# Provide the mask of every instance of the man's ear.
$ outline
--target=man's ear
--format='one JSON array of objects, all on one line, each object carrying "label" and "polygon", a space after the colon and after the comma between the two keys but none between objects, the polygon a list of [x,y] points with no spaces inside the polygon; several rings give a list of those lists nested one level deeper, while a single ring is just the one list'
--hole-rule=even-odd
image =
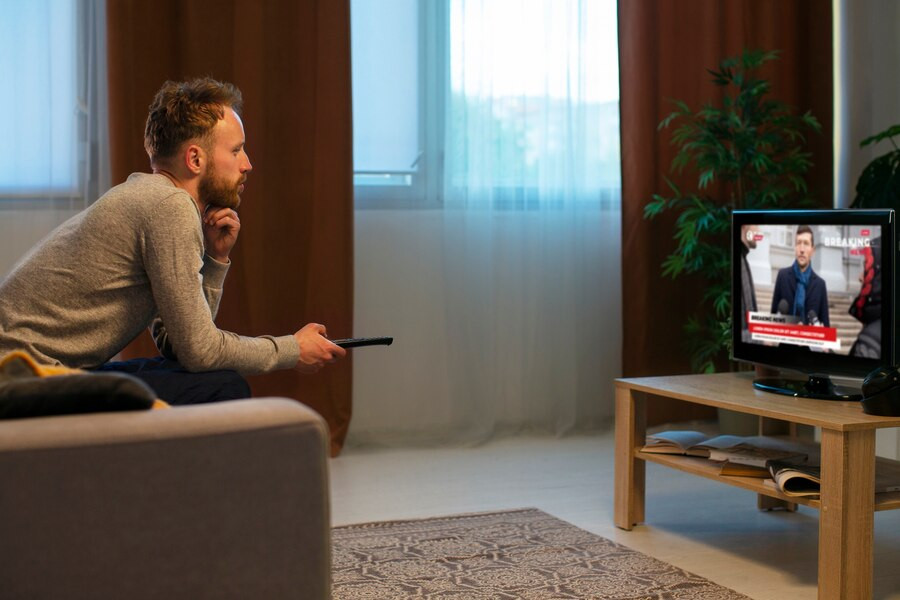
[{"label": "man's ear", "polygon": [[193,174],[198,175],[202,173],[204,164],[206,160],[205,152],[203,151],[202,147],[196,144],[189,144],[185,150],[184,155],[185,166]]}]

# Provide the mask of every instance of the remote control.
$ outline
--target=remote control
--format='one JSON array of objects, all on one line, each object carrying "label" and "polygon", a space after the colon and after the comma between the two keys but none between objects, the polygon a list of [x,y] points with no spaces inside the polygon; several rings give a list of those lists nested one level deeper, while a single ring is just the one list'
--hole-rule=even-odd
[{"label": "remote control", "polygon": [[352,338],[331,340],[333,343],[344,348],[351,348],[376,345],[391,345],[393,341],[393,337],[373,337],[369,338]]}]

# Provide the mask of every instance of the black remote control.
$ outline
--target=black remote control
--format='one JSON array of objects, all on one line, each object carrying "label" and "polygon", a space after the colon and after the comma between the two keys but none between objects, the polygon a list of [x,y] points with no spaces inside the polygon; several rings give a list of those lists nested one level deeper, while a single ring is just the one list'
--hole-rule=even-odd
[{"label": "black remote control", "polygon": [[376,345],[391,345],[393,341],[393,337],[373,337],[369,338],[353,338],[330,340],[335,344],[344,348],[351,348]]}]

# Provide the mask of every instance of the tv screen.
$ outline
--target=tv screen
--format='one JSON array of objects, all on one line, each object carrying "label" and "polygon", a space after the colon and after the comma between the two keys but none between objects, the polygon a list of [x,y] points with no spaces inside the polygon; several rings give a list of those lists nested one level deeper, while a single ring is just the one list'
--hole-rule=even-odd
[{"label": "tv screen", "polygon": [[[828,375],[838,375],[862,378],[877,367],[896,364],[895,348],[897,321],[894,308],[895,262],[896,246],[893,210],[774,210],[770,211],[734,211],[732,223],[733,286],[732,291],[733,355],[735,359],[811,375],[799,395],[833,397]],[[785,393],[797,391],[792,383],[787,390],[770,390]],[[826,385],[806,394],[808,387]]]}]

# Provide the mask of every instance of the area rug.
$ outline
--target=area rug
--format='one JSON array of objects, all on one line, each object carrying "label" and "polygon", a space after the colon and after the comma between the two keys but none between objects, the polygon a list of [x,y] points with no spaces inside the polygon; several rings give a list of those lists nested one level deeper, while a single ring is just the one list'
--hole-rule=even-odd
[{"label": "area rug", "polygon": [[415,598],[458,600],[670,600],[747,600],[745,596],[668,564],[576,527],[536,509],[520,510],[346,526],[333,528],[333,596],[334,600]]}]

